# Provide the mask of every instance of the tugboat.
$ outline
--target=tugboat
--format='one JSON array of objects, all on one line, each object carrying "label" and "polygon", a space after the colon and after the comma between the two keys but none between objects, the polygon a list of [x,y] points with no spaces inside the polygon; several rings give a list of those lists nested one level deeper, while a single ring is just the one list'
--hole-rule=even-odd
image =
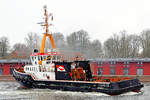
[{"label": "tugboat", "polygon": [[[55,47],[55,44],[51,33],[50,35],[49,32],[48,26],[49,28],[48,18],[54,19],[53,18],[52,14],[48,15],[47,9],[45,5],[44,9],[45,23],[40,25],[46,27],[46,33],[44,33],[44,34],[41,46],[40,53],[36,48],[30,56],[31,61],[32,65],[26,65],[23,67],[19,69],[14,69],[13,73],[13,77],[23,86],[27,88],[55,89],[56,90],[70,91],[91,92],[98,92],[105,93],[111,95],[118,95],[127,92],[132,91],[139,92],[140,90],[143,86],[144,85],[140,83],[139,79],[130,79],[122,80],[118,78],[105,78],[92,77],[89,61],[79,61],[76,57],[76,60],[71,62],[64,61],[63,62],[60,54]],[[52,45],[52,48],[49,52],[45,53],[44,48],[45,50],[45,45],[46,37],[49,37],[50,40]]]}]

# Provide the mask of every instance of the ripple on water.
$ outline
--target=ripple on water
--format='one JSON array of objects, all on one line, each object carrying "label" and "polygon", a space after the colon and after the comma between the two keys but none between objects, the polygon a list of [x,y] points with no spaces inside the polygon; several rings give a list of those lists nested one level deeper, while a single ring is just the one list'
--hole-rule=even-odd
[{"label": "ripple on water", "polygon": [[0,82],[0,99],[4,99],[25,100],[29,100],[27,99],[34,100],[67,100],[100,100],[150,100],[150,94],[149,92],[150,88],[150,84],[146,84],[146,86],[141,90],[143,91],[139,93],[131,92],[130,92],[116,96],[110,96],[106,94],[102,93],[92,92],[77,92],[63,91],[59,91],[47,89],[19,89],[20,85],[16,82]]}]

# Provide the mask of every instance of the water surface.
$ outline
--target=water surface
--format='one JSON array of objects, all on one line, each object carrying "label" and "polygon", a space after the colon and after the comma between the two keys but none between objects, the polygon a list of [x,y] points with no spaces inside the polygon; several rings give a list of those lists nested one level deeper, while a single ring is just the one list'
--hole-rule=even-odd
[{"label": "water surface", "polygon": [[16,82],[0,82],[0,99],[5,100],[9,99],[12,100],[150,100],[150,83],[144,84],[145,86],[141,91],[140,93],[130,92],[116,96],[110,96],[106,94],[93,92],[85,92],[87,93],[79,92],[70,92],[54,90],[46,89],[21,89],[19,84]]}]

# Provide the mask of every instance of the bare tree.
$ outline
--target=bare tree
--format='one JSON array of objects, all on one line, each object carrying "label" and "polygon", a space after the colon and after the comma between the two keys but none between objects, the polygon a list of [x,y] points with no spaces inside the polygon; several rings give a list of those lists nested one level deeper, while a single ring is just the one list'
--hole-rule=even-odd
[{"label": "bare tree", "polygon": [[120,32],[121,36],[120,34],[120,42],[119,40],[120,44],[120,51],[119,49],[120,53],[119,51],[119,57],[124,58],[129,57],[129,43],[130,45],[129,41],[129,37],[125,30],[124,30]]},{"label": "bare tree", "polygon": [[140,37],[137,35],[129,35],[129,56],[130,58],[134,58],[139,56],[140,44],[141,44],[140,41]]},{"label": "bare tree", "polygon": [[8,56],[11,58],[28,58],[29,56],[29,48],[27,48],[27,46],[25,44],[21,43],[16,43],[15,45],[14,43],[12,50],[10,51],[12,51],[10,55]]},{"label": "bare tree", "polygon": [[88,58],[102,58],[103,56],[102,46],[100,41],[99,40],[95,40],[91,42],[88,49]]},{"label": "bare tree", "polygon": [[115,34],[104,42],[104,46],[105,56],[111,58],[133,58],[138,56],[140,45],[139,36],[135,35],[129,35],[125,32],[127,31],[122,31],[121,30],[120,35]]},{"label": "bare tree", "polygon": [[104,52],[105,57],[110,58],[114,58],[119,57],[119,53],[120,51],[119,52],[120,47],[120,43],[119,36],[115,34],[113,36],[107,39],[104,43],[104,48],[103,46]]},{"label": "bare tree", "polygon": [[63,34],[58,32],[59,33],[54,33],[52,34],[55,42],[55,45],[59,48],[64,46],[65,44],[64,35]]},{"label": "bare tree", "polygon": [[150,57],[150,30],[146,30],[142,31],[142,32],[140,36],[141,43],[142,53],[142,57]]},{"label": "bare tree", "polygon": [[18,51],[22,51],[27,49],[26,45],[21,43],[17,43],[13,45],[13,50]]},{"label": "bare tree", "polygon": [[34,50],[33,49],[37,48],[38,50],[40,48],[41,38],[35,33],[31,32],[27,34],[27,38],[26,36],[25,39],[26,45],[29,50],[29,54],[30,53]]},{"label": "bare tree", "polygon": [[[64,37],[64,35],[62,33],[58,32],[57,33],[53,33],[52,35],[55,43],[56,48],[60,48],[58,49],[61,50],[65,48],[66,44]],[[49,47],[51,47],[51,44],[49,40],[48,43]]]},{"label": "bare tree", "polygon": [[1,37],[0,40],[0,55],[2,58],[6,57],[7,54],[9,49],[9,41],[7,37]]},{"label": "bare tree", "polygon": [[73,51],[77,51],[83,54],[87,53],[86,52],[87,47],[88,49],[89,41],[89,36],[87,32],[83,30],[81,30],[73,33],[69,36],[67,36],[67,40],[68,46],[72,48]]}]

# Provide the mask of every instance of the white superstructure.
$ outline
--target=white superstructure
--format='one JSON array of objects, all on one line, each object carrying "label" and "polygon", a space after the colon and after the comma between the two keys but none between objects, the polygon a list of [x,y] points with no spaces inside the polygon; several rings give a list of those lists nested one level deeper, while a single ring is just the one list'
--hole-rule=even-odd
[{"label": "white superstructure", "polygon": [[32,76],[36,78],[34,79],[41,80],[55,80],[55,64],[52,62],[59,62],[60,60],[60,56],[58,52],[49,52],[47,53],[34,53],[30,55],[30,57],[32,65],[28,65],[24,66],[24,72],[29,74],[34,75]]}]

